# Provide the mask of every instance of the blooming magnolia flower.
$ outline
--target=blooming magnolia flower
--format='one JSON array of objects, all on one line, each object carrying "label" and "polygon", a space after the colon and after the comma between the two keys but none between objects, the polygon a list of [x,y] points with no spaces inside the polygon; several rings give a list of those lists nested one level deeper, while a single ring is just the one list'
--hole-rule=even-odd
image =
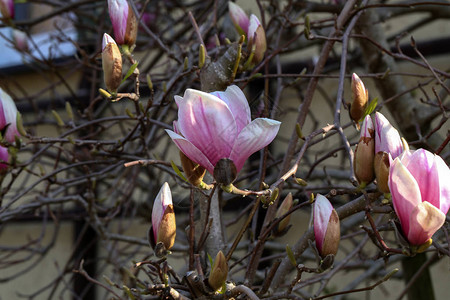
[{"label": "blooming magnolia flower", "polygon": [[427,242],[438,229],[443,225],[445,218],[450,206],[450,186],[449,182],[450,174],[450,170],[442,158],[424,149],[420,149],[415,151],[406,151],[394,160],[390,168],[389,177],[389,185],[392,197],[393,206],[401,224],[402,230],[409,243],[413,245],[421,245]]},{"label": "blooming magnolia flower", "polygon": [[14,10],[14,1],[12,0],[0,0],[0,11],[3,17],[6,18],[10,19],[14,18],[15,11]]},{"label": "blooming magnolia flower", "polygon": [[275,138],[281,123],[272,119],[258,118],[252,121],[249,105],[245,96],[239,87],[234,85],[227,88],[225,92],[219,92],[207,93],[192,89],[187,89],[183,97],[175,96],[175,100],[178,106],[178,121],[174,121],[174,131],[166,130],[179,149],[193,161],[204,167],[213,175],[216,163],[223,158],[230,158],[234,163],[238,173],[250,155],[266,146]]},{"label": "blooming magnolia flower", "polygon": [[122,59],[120,51],[118,47],[113,38],[109,35],[105,33],[103,37],[102,44],[102,64],[104,76],[104,81],[108,91],[112,92],[116,92],[121,82],[122,76]]},{"label": "blooming magnolia flower", "polygon": [[15,104],[12,98],[5,92],[0,87],[0,130],[4,130],[6,126],[6,132],[4,135],[5,140],[12,144],[15,140],[15,136],[20,136],[19,132],[17,128],[17,120],[18,112]]},{"label": "blooming magnolia flower", "polygon": [[228,2],[229,13],[232,21],[238,31],[240,35],[246,35],[250,22],[249,18],[242,8],[236,4],[230,1],[231,2]]},{"label": "blooming magnolia flower", "polygon": [[[9,158],[9,156],[8,149],[6,147],[0,146],[0,161],[8,162]],[[8,167],[5,163],[0,162],[0,172]]]},{"label": "blooming magnolia flower", "polygon": [[333,208],[333,207],[327,198],[322,195],[318,194],[317,195],[314,206],[314,232],[316,244],[317,249],[322,257],[324,257],[330,254],[336,255],[338,249],[340,238],[340,225],[339,218],[336,211]]},{"label": "blooming magnolia flower", "polygon": [[111,21],[113,26],[114,34],[116,42],[120,45],[124,45],[132,46],[135,44],[137,35],[137,22],[136,17],[133,11],[129,6],[127,0],[108,0],[108,8]]},{"label": "blooming magnolia flower", "polygon": [[155,199],[153,206],[152,213],[152,222],[153,240],[155,244],[162,243],[164,244],[166,250],[169,250],[173,245],[175,240],[176,232],[176,225],[171,193],[170,188],[166,181],[161,188],[158,194]]}]

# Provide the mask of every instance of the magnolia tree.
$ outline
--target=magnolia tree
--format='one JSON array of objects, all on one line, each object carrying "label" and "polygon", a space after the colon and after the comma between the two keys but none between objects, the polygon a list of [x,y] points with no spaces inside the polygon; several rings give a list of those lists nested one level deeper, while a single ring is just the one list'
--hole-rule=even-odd
[{"label": "magnolia tree", "polygon": [[[428,268],[450,255],[447,213],[450,207],[448,101],[450,73],[428,60],[437,52],[422,52],[422,45],[435,41],[416,42],[412,36],[418,28],[426,29],[438,18],[450,18],[450,9],[446,2],[332,1],[249,1],[245,10],[232,1],[45,1],[29,1],[36,12],[45,6],[47,12],[33,19],[15,19],[15,9],[24,4],[1,0],[2,27],[11,29],[12,35],[2,37],[21,54],[29,72],[52,73],[41,80],[54,95],[42,97],[26,80],[2,76],[0,95],[0,199],[0,225],[3,231],[30,220],[42,233],[18,245],[1,238],[1,282],[18,282],[38,268],[58,270],[46,285],[17,290],[16,295],[24,298],[127,299],[322,299],[332,297],[360,297],[387,281],[405,282],[388,297],[416,299],[434,299]],[[41,51],[33,30],[49,19],[56,27],[54,50],[62,40],[76,46],[76,54],[58,63]],[[66,260],[60,261],[55,250],[62,223],[75,226],[75,235]],[[70,38],[58,25],[65,18],[77,29],[77,39]],[[412,24],[391,23],[414,12],[420,14]],[[310,214],[309,228],[301,229],[297,216]],[[55,254],[54,266],[42,266],[41,261]],[[396,33],[387,36],[385,24],[395,27]],[[333,280],[345,274],[350,280],[340,284]],[[370,92],[363,83],[375,82]],[[411,36],[411,43],[403,44],[405,36]],[[82,74],[75,80],[71,72]]]}]

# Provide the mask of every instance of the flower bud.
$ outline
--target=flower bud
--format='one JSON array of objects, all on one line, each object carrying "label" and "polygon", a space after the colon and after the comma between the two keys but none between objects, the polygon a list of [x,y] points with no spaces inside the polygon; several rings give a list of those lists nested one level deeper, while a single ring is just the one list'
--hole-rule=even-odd
[{"label": "flower bud", "polygon": [[353,73],[352,78],[351,84],[352,94],[352,103],[350,109],[350,115],[353,121],[358,122],[361,120],[367,107],[369,98],[368,91],[365,87],[362,81],[357,74]]},{"label": "flower bud", "polygon": [[337,213],[327,198],[322,195],[318,194],[317,195],[314,206],[314,231],[317,249],[322,258],[326,258],[325,257],[330,254],[335,255],[338,249],[340,238],[340,222]]},{"label": "flower bud", "polygon": [[189,159],[184,153],[180,151],[180,158],[184,173],[185,173],[186,178],[191,184],[195,186],[199,186],[202,181],[204,176],[206,172],[206,169],[198,164]]},{"label": "flower bud", "polygon": [[225,186],[230,184],[233,183],[237,176],[237,171],[236,167],[234,163],[231,159],[227,158],[222,158],[215,164],[213,175],[216,182]]},{"label": "flower bud", "polygon": [[261,62],[264,56],[265,52],[267,48],[265,31],[256,16],[252,14],[250,17],[250,21],[248,29],[248,48],[250,49],[255,48],[254,52],[253,63],[257,64],[257,63]]},{"label": "flower bud", "polygon": [[105,33],[103,37],[102,48],[102,63],[104,75],[104,81],[107,88],[109,92],[116,92],[121,82],[122,76],[122,59],[121,54],[115,42],[110,35]]},{"label": "flower bud", "polygon": [[210,275],[208,279],[208,283],[213,290],[215,291],[221,288],[225,282],[227,277],[228,271],[228,265],[225,257],[222,251],[219,251],[217,254],[212,267]]},{"label": "flower bud", "polygon": [[375,154],[374,161],[374,168],[375,174],[377,181],[377,186],[380,191],[384,193],[390,193],[388,184],[389,172],[390,160],[392,160],[392,158],[390,158],[390,154],[389,154],[385,152],[379,152]]},{"label": "flower bud", "polygon": [[14,1],[12,0],[0,0],[0,11],[3,17],[7,19],[13,19],[14,17],[15,12],[14,9]]},{"label": "flower bud", "polygon": [[27,51],[28,49],[28,38],[26,34],[22,31],[15,29],[13,29],[12,32],[12,38],[14,45],[18,51]]},{"label": "flower bud", "polygon": [[116,42],[120,45],[127,45],[130,47],[134,45],[136,41],[137,35],[137,22],[136,17],[132,9],[128,4],[127,0],[108,0],[108,8],[111,22],[113,26],[114,34]]},{"label": "flower bud", "polygon": [[247,30],[249,26],[250,21],[247,15],[241,7],[234,3],[230,1],[228,4],[229,11],[230,17],[235,27],[240,35],[245,35],[247,34]]},{"label": "flower bud", "polygon": [[[290,210],[293,206],[293,200],[292,193],[289,193],[285,198],[279,207],[276,213],[276,218],[280,218]],[[289,229],[288,227],[291,215],[287,215],[283,220],[281,220],[275,228],[275,235],[284,233]]]},{"label": "flower bud", "polygon": [[8,162],[9,158],[8,148],[1,146],[0,147],[0,173],[3,173],[8,167],[8,165],[2,162]]},{"label": "flower bud", "polygon": [[161,188],[158,194],[155,199],[152,211],[152,228],[149,233],[149,237],[151,244],[156,246],[160,243],[164,246],[164,250],[169,250],[174,244],[176,233],[176,225],[171,193],[170,188],[166,181]]},{"label": "flower bud", "polygon": [[15,141],[15,137],[20,135],[18,129],[18,118],[17,120],[18,112],[16,106],[12,98],[5,92],[0,87],[0,129],[2,136],[7,142],[12,143]]},{"label": "flower bud", "polygon": [[380,112],[376,112],[374,126],[375,124],[375,153],[382,152],[390,153],[393,160],[400,155],[404,150],[400,136],[398,132]]},{"label": "flower bud", "polygon": [[374,144],[375,146],[374,138],[374,130],[372,120],[369,114],[364,119],[361,130],[361,134],[359,142],[355,149],[354,162],[354,169],[355,175],[357,179],[360,184],[366,184],[371,182],[374,178]]}]

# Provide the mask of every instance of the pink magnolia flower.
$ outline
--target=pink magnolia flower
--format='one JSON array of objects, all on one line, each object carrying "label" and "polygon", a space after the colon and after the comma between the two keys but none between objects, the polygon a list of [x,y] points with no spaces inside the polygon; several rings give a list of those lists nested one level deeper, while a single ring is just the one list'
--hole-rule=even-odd
[{"label": "pink magnolia flower", "polygon": [[248,39],[249,48],[251,49],[255,45],[254,62],[256,63],[260,62],[263,58],[267,47],[265,32],[259,20],[253,13],[250,17],[250,22],[247,33]]},{"label": "pink magnolia flower", "polygon": [[395,159],[391,165],[389,175],[389,186],[395,211],[400,221],[403,233],[411,245],[421,245],[428,241],[432,236],[443,224],[445,220],[445,216],[449,209],[450,205],[450,186],[449,182],[450,174],[450,170],[442,158],[424,149],[420,149],[415,151],[406,151],[400,156]]},{"label": "pink magnolia flower", "polygon": [[242,8],[236,4],[230,1],[228,4],[229,11],[230,17],[234,25],[238,31],[240,35],[246,35],[247,33],[250,22],[249,18]]},{"label": "pink magnolia flower", "polygon": [[170,188],[166,181],[161,188],[158,194],[155,199],[153,206],[152,213],[152,220],[153,242],[157,245],[161,241],[164,245],[166,250],[169,250],[173,245],[175,240],[176,232],[176,225],[171,193]]},{"label": "pink magnolia flower", "polygon": [[381,152],[385,152],[391,155],[392,159],[394,159],[404,151],[400,136],[398,132],[381,113],[377,112],[375,114],[375,153]]},{"label": "pink magnolia flower", "polygon": [[6,162],[8,162],[9,158],[9,156],[8,149],[6,147],[0,146],[0,171],[7,168],[8,167],[7,164],[1,162],[1,161]]},{"label": "pink magnolia flower", "polygon": [[340,237],[340,225],[339,218],[337,214],[332,205],[327,198],[322,195],[317,194],[314,206],[314,232],[316,244],[317,249],[322,257],[324,257],[330,254],[334,255],[337,253]]},{"label": "pink magnolia flower", "polygon": [[249,105],[245,96],[239,87],[232,85],[223,92],[219,91],[207,93],[192,89],[187,89],[183,97],[175,96],[175,100],[178,106],[178,121],[174,121],[174,131],[166,130],[179,149],[188,157],[205,168],[212,174],[216,163],[223,158],[230,158],[234,163],[238,173],[250,155],[268,145],[275,138],[281,123],[272,119],[258,118],[252,121]]},{"label": "pink magnolia flower", "polygon": [[12,144],[15,140],[15,137],[20,135],[17,128],[17,118],[18,112],[15,104],[12,98],[5,92],[0,87],[0,130],[4,130],[6,127],[6,134],[4,133],[5,140]]},{"label": "pink magnolia flower", "polygon": [[108,0],[108,8],[111,21],[112,22],[115,40],[119,45],[124,45],[133,46],[135,43],[137,35],[137,21],[133,11],[129,6],[127,0]]},{"label": "pink magnolia flower", "polygon": [[0,0],[0,11],[2,15],[4,18],[13,19],[14,17],[15,12],[14,9],[14,1],[12,0]]}]

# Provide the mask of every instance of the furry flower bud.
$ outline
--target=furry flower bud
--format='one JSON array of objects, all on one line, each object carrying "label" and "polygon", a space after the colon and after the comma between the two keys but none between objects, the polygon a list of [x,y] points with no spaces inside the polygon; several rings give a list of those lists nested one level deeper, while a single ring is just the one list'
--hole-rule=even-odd
[{"label": "furry flower bud", "polygon": [[373,123],[370,115],[367,115],[364,120],[361,130],[361,134],[359,142],[355,149],[354,162],[354,169],[355,175],[359,183],[362,183],[366,184],[371,182],[374,178],[374,149],[375,144],[374,137],[374,132]]},{"label": "furry flower bud", "polygon": [[314,206],[314,231],[317,249],[322,258],[326,258],[325,257],[330,254],[335,255],[338,249],[340,238],[340,222],[337,213],[327,198],[322,195],[318,194],[317,195]]},{"label": "furry flower bud", "polygon": [[185,173],[187,179],[191,184],[195,186],[199,186],[202,181],[204,176],[206,172],[205,168],[189,159],[184,153],[180,151],[180,158],[184,173]]},{"label": "furry flower bud", "polygon": [[257,63],[261,62],[263,58],[267,48],[266,37],[264,29],[261,24],[259,20],[253,13],[250,17],[250,21],[247,34],[248,38],[248,48],[250,49],[255,48],[254,52],[253,63],[257,64]]},{"label": "furry flower bud", "polygon": [[110,35],[105,33],[103,37],[102,48],[102,63],[104,75],[104,81],[107,88],[109,92],[116,92],[121,82],[122,76],[122,57],[117,45]]},{"label": "furry flower bud", "polygon": [[170,188],[166,181],[161,188],[158,194],[155,199],[153,206],[152,213],[152,228],[150,232],[149,231],[151,245],[152,244],[158,245],[161,242],[164,246],[164,250],[169,250],[174,244],[175,239],[176,235],[176,227],[175,216]]},{"label": "furry flower bud", "polygon": [[363,116],[368,104],[369,94],[368,96],[368,91],[365,87],[362,81],[357,74],[353,73],[352,78],[351,84],[352,94],[352,103],[350,109],[350,115],[353,121],[359,122]]},{"label": "furry flower bud", "polygon": [[130,47],[134,45],[136,41],[137,35],[137,22],[136,17],[132,9],[128,4],[127,0],[108,0],[108,8],[111,21],[113,26],[114,34],[116,42],[120,45],[127,45]]},{"label": "furry flower bud", "polygon": [[[285,198],[279,207],[276,213],[276,218],[280,218],[290,210],[293,206],[293,200],[292,193],[289,193]],[[288,227],[291,215],[289,215],[279,222],[275,229],[275,234],[281,234],[286,233],[284,232],[288,230]]]},{"label": "furry flower bud", "polygon": [[219,251],[217,254],[212,267],[210,275],[208,279],[208,283],[213,290],[215,291],[222,287],[226,280],[228,273],[228,265],[225,257],[222,251]]}]

